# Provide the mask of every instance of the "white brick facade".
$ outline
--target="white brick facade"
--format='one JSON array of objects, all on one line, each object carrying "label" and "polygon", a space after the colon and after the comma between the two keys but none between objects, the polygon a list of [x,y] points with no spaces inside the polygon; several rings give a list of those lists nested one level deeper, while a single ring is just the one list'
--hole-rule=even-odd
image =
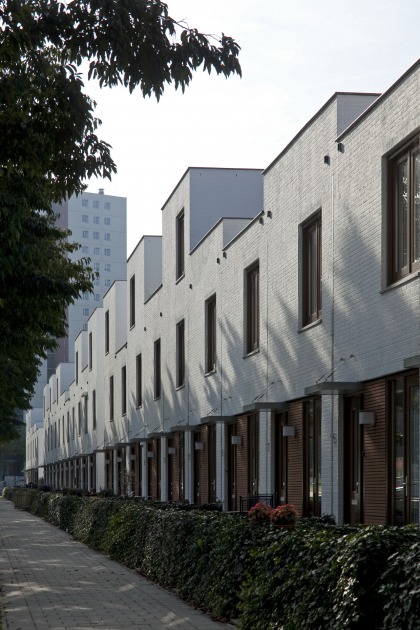
[{"label": "white brick facade", "polygon": [[[83,486],[90,490],[111,485],[114,492],[132,492],[163,499],[174,495],[194,501],[220,500],[227,509],[239,509],[239,497],[252,493],[250,475],[255,474],[258,494],[278,496],[281,423],[288,417],[296,436],[288,438],[287,493],[302,514],[332,513],[339,521],[350,520],[352,500],[348,486],[350,404],[376,412],[377,426],[364,429],[363,476],[367,496],[388,455],[383,450],[393,425],[385,395],[381,399],[376,392],[393,389],[393,375],[417,375],[420,362],[420,288],[418,272],[397,283],[389,283],[386,269],[389,244],[388,155],[420,130],[420,64],[416,64],[385,95],[335,94],[263,173],[256,169],[188,169],[163,207],[163,238],[144,236],[127,262],[126,282],[116,282],[107,294],[96,318],[76,341],[76,350],[83,361],[89,332],[94,331],[93,344],[98,364],[103,363],[103,378],[99,369],[82,382],[90,398],[94,386],[101,397],[96,433],[77,445],[96,458],[96,480]],[[319,217],[322,237],[322,311],[315,321],[306,326],[303,304],[307,289],[305,223],[314,216]],[[248,269],[258,264],[259,337],[257,350],[247,353],[246,338],[250,315],[247,305]],[[206,373],[206,300],[216,295],[216,368]],[[392,520],[393,500],[384,493],[379,506],[369,511],[366,498],[364,521]],[[184,212],[185,261],[182,274],[177,274],[178,218]],[[180,355],[177,326],[183,319],[185,326],[185,379],[178,384]],[[63,411],[52,395],[45,414],[46,433]],[[161,340],[161,388],[156,397],[155,341]],[[47,455],[52,483],[62,449],[50,448]],[[104,313],[109,312],[109,352],[104,353]],[[257,444],[251,444],[247,424],[257,417]],[[316,497],[312,496],[311,454],[316,442],[315,456]],[[114,418],[109,415],[110,377],[114,377]],[[141,354],[141,401],[138,405],[137,358]],[[123,367],[126,371],[127,412],[121,398]],[[320,437],[310,434],[312,404]],[[45,392],[47,400],[55,386],[55,375]],[[238,435],[236,448],[230,445],[227,435]],[[128,482],[123,481],[125,470],[133,470]],[[420,414],[418,392],[413,413]]]}]

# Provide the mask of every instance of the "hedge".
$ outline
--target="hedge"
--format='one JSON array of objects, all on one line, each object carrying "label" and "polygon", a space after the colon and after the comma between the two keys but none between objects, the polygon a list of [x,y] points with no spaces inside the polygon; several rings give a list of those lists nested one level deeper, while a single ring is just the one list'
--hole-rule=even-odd
[{"label": "hedge", "polygon": [[417,628],[420,615],[420,529],[416,526],[398,527],[382,526],[335,526],[330,517],[321,519],[300,519],[293,530],[276,529],[270,524],[250,525],[244,516],[223,513],[210,507],[206,510],[188,508],[186,504],[172,504],[125,499],[72,496],[31,490],[30,511],[69,532],[74,538],[91,546],[165,587],[219,619],[232,620],[243,630],[350,629],[364,628],[393,630]]}]

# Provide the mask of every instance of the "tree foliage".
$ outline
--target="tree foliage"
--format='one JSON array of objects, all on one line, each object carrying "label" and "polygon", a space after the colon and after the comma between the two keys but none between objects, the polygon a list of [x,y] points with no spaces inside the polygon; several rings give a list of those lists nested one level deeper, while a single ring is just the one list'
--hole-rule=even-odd
[{"label": "tree foliage", "polygon": [[69,233],[56,227],[51,205],[83,190],[90,177],[111,178],[117,169],[110,152],[110,146],[96,135],[101,122],[94,115],[95,104],[85,92],[80,66],[88,63],[88,76],[99,80],[101,86],[112,87],[121,84],[131,92],[138,88],[144,96],[154,95],[158,100],[169,83],[184,91],[198,68],[223,75],[242,74],[238,59],[239,47],[233,39],[224,35],[218,38],[204,35],[169,17],[167,5],[159,0],[74,0],[67,2],[52,0],[0,0],[0,130],[2,141],[0,147],[0,358],[3,368],[0,374],[0,441],[16,436],[16,408],[28,409],[41,360],[65,332],[67,306],[75,301],[83,292],[92,290],[93,274],[87,259],[70,260],[69,255],[79,247],[69,242]]}]

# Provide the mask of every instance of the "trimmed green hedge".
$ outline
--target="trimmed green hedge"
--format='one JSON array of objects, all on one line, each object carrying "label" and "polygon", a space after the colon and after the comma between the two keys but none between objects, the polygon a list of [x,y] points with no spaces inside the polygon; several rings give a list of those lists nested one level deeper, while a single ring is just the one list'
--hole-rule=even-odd
[{"label": "trimmed green hedge", "polygon": [[31,491],[30,510],[87,544],[134,569],[146,577],[172,590],[188,601],[222,619],[237,619],[237,625],[244,630],[351,629],[363,628],[392,630],[417,628],[420,615],[420,529],[414,526],[402,527],[334,526],[331,518],[299,520],[294,530],[275,529],[271,524],[249,525],[247,518],[209,510],[189,509],[185,506],[128,499],[85,497]]}]

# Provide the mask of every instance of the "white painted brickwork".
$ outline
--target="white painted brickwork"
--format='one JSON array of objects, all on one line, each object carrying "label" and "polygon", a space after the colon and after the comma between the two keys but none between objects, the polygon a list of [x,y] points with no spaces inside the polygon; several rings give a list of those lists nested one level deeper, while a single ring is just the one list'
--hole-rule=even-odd
[{"label": "white painted brickwork", "polygon": [[[418,65],[360,117],[361,112],[376,99],[376,95],[338,94],[331,98],[263,174],[255,169],[188,169],[163,207],[163,237],[143,237],[127,263],[127,281],[115,282],[104,298],[104,305],[75,342],[84,364],[88,331],[94,331],[95,371],[83,370],[83,387],[97,390],[98,427],[94,436],[73,446],[84,449],[121,444],[158,432],[176,431],[176,427],[197,427],[206,416],[240,416],[244,406],[257,402],[287,402],[305,398],[305,390],[326,380],[360,382],[403,371],[405,358],[420,354],[420,286],[418,276],[392,288],[386,288],[384,268],[385,252],[386,156],[420,128],[420,71]],[[322,510],[343,519],[343,397],[322,395]],[[314,324],[302,329],[302,224],[319,211],[322,217],[322,318]],[[247,267],[259,262],[259,297],[260,319],[258,350],[246,357],[245,336],[245,284]],[[273,415],[260,413],[259,491],[266,494],[273,491]],[[205,301],[216,294],[217,334],[216,368],[209,374],[205,374]],[[226,503],[226,425],[216,424],[217,497]],[[176,383],[177,353],[176,326],[182,318],[185,322],[185,384],[179,388]],[[185,273],[176,279],[176,220],[183,210],[185,219]],[[45,392],[47,407],[44,420],[46,429],[64,412],[65,402],[49,403],[50,390],[54,390],[54,376]],[[154,343],[161,339],[161,396],[155,400]],[[192,499],[190,446],[191,432],[186,432],[186,497]],[[142,354],[142,406],[136,406],[136,356]],[[121,368],[127,368],[127,415],[121,413]],[[135,276],[135,326],[129,327],[130,279]],[[110,350],[104,357],[103,321],[107,309],[110,317]],[[162,438],[162,498],[167,496],[165,438]],[[109,376],[114,375],[114,421],[109,418]],[[60,449],[48,452],[47,462],[58,461]],[[143,448],[142,465],[145,473],[146,461]]]}]

